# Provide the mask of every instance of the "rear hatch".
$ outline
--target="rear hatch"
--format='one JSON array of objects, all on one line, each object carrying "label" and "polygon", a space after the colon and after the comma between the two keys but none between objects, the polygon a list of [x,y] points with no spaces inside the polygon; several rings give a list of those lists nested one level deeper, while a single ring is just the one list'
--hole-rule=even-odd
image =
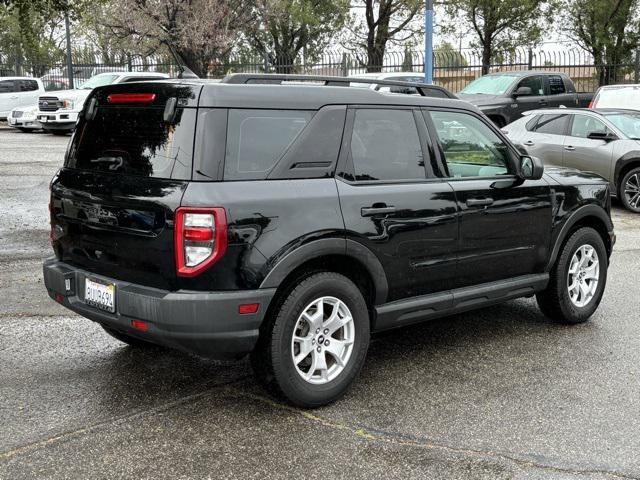
[{"label": "rear hatch", "polygon": [[69,146],[64,166],[53,179],[51,186],[52,243],[57,257],[65,262],[103,276],[165,289],[174,289],[176,285],[173,239],[174,212],[179,206],[185,189],[192,175],[193,150],[197,101],[201,86],[172,83],[145,83],[106,86],[95,90],[88,99]]}]

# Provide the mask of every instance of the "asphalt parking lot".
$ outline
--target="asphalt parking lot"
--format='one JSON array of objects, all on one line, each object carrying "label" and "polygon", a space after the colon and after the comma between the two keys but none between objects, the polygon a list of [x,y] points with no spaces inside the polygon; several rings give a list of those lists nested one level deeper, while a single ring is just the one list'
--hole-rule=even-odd
[{"label": "asphalt parking lot", "polygon": [[573,327],[555,325],[542,316],[532,299],[518,301],[381,335],[372,342],[364,371],[348,395],[329,407],[307,412],[279,404],[253,383],[248,362],[218,363],[166,350],[136,351],[107,336],[100,327],[60,307],[46,296],[41,276],[41,260],[49,254],[47,209],[49,180],[61,163],[68,138],[12,131],[0,126],[0,411],[0,479],[147,478],[151,479],[286,478],[606,479],[640,478],[640,219],[615,206],[614,219],[618,236],[603,304],[589,323]]}]

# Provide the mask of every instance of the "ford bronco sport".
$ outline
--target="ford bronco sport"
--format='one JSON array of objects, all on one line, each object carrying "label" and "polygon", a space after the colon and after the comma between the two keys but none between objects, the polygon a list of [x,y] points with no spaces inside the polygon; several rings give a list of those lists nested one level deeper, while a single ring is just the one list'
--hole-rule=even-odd
[{"label": "ford bronco sport", "polygon": [[98,87],[91,93],[71,140],[64,165],[51,182],[51,238],[55,256],[44,262],[44,279],[49,295],[62,305],[98,323],[113,337],[135,346],[157,344],[215,358],[238,358],[249,353],[259,381],[297,405],[314,408],[342,396],[362,368],[372,333],[535,294],[543,313],[558,322],[583,323],[594,313],[602,297],[614,240],[608,183],[596,175],[569,170],[544,170],[538,159],[522,155],[477,108],[436,87],[412,84],[421,96],[386,93],[347,86],[354,80],[236,75],[217,83],[178,80]]}]

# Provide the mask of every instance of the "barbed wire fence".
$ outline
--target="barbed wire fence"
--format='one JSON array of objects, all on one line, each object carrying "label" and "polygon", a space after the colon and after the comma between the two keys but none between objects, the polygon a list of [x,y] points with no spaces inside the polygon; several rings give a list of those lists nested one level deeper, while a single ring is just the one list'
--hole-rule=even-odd
[{"label": "barbed wire fence", "polygon": [[[587,52],[576,47],[565,47],[561,50],[520,48],[494,54],[492,62],[483,69],[492,73],[525,70],[551,71],[566,73],[574,82],[578,91],[593,91],[600,85],[619,83],[640,83],[640,49],[627,55],[623,60],[606,63],[598,62]],[[312,58],[306,58],[302,55],[290,58],[279,56],[277,61],[272,61],[270,56],[232,56],[210,66],[207,77],[220,78],[229,73],[285,73],[344,76],[376,72],[424,72],[424,52],[387,52],[381,65],[367,65],[366,55],[336,50],[329,50]],[[433,57],[433,82],[455,92],[459,91],[482,74],[483,66],[479,52],[470,49],[454,50],[435,50]],[[171,57],[165,56],[144,57],[128,55],[121,56],[124,61],[117,63],[101,63],[97,54],[94,63],[87,62],[87,56],[85,51],[81,61],[72,61],[73,74],[76,86],[97,73],[112,71],[145,71],[164,72],[174,76],[178,74],[179,69]],[[30,65],[24,61],[13,61],[0,57],[0,76],[25,75],[43,78],[46,87],[51,90],[68,88],[67,63]]]}]

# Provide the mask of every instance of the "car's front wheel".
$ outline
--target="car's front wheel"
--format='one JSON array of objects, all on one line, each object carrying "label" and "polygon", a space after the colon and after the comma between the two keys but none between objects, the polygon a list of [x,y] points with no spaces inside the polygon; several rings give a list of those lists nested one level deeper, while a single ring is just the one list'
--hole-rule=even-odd
[{"label": "car's front wheel", "polygon": [[640,168],[634,168],[625,174],[622,179],[620,185],[620,195],[623,205],[629,210],[635,213],[640,213]]},{"label": "car's front wheel", "polygon": [[547,317],[563,323],[575,324],[587,321],[596,310],[601,300],[605,288],[607,277],[608,257],[604,243],[597,231],[588,227],[583,227],[574,232],[564,245],[553,268],[550,273],[550,280],[546,289],[537,294],[537,301],[540,308]]},{"label": "car's front wheel", "polygon": [[263,329],[256,350],[251,354],[252,366],[260,381],[271,391],[285,397],[294,404],[303,407],[317,407],[334,401],[344,394],[357,376],[364,362],[369,343],[369,315],[363,295],[355,284],[342,275],[330,272],[322,272],[307,277],[287,295]]}]

